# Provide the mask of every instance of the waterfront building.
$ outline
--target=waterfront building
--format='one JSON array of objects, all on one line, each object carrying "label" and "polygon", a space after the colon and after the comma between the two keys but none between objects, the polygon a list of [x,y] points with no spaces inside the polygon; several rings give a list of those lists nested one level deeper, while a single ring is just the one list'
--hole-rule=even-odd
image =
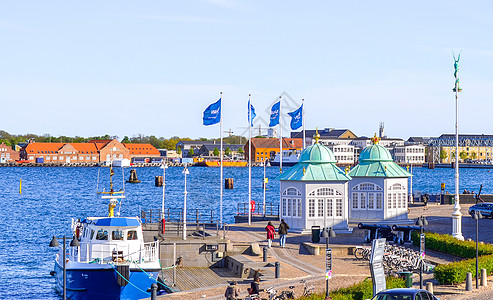
[{"label": "waterfront building", "polygon": [[144,163],[157,162],[161,162],[162,158],[159,150],[152,145],[147,143],[142,144],[136,143],[124,143],[123,146],[129,150],[130,158],[132,163]]},{"label": "waterfront building", "polygon": [[13,150],[11,146],[7,146],[3,141],[0,145],[0,163],[14,162],[15,160],[19,160],[19,152],[14,150]]},{"label": "waterfront building", "polygon": [[199,151],[202,146],[207,144],[216,145],[217,145],[218,148],[220,144],[220,141],[179,141],[176,145],[176,151],[180,152],[181,151],[183,157],[186,157],[191,149],[193,149],[194,155],[198,155]]},{"label": "waterfront building", "polygon": [[[279,139],[275,138],[252,138],[252,149],[251,158],[252,162],[261,162],[267,159],[273,161],[276,154],[280,154],[280,143]],[[282,150],[295,150],[302,151],[302,138],[282,138]],[[248,159],[249,151],[249,146],[248,141],[244,146],[245,159]]]},{"label": "waterfront building", "polygon": [[348,181],[352,178],[336,165],[336,161],[334,155],[330,149],[318,142],[317,134],[314,138],[314,144],[306,148],[301,154],[298,163],[279,176],[281,190],[280,217],[284,219],[294,231],[309,232],[313,226],[330,227],[339,231],[348,231]]},{"label": "waterfront building", "polygon": [[373,144],[365,148],[361,153],[359,157],[359,164],[352,169],[348,174],[352,179],[349,183],[350,202],[349,209],[349,220],[352,222],[369,222],[382,221],[390,219],[407,219],[408,178],[412,175],[394,162],[388,149],[379,144],[380,139],[375,136],[372,140]]},{"label": "waterfront building", "polygon": [[425,151],[426,147],[422,144],[411,144],[407,143],[402,146],[396,146],[394,149],[394,159],[396,163],[403,164],[421,164],[421,165],[425,163],[425,156],[426,158]]},{"label": "waterfront building", "polygon": [[[466,134],[462,135],[459,135],[459,162],[470,162],[493,163],[493,135],[481,135]],[[439,163],[450,163],[455,161],[455,134],[443,134],[437,138],[432,138],[429,144],[428,157],[428,162]]]},{"label": "waterfront building", "polygon": [[[224,144],[223,142],[223,154],[228,147],[230,151],[229,157],[236,158],[241,157],[239,158],[243,159],[243,154],[240,155],[239,150],[241,147],[242,149],[244,145],[240,144]],[[199,153],[199,155],[205,157],[215,156],[214,154],[214,149],[220,150],[220,143],[219,145],[215,144],[205,144],[200,148]],[[226,154],[223,155],[226,156]]]}]

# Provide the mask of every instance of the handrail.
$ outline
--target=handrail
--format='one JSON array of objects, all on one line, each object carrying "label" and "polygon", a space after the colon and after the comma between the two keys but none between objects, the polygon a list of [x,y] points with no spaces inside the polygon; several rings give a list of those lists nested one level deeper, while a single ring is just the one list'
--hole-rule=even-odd
[{"label": "handrail", "polygon": [[136,245],[113,243],[86,243],[84,249],[82,247],[71,247],[70,249],[69,256],[71,260],[79,262],[93,262],[104,263],[113,261],[114,257],[114,251],[122,251],[123,259],[129,261],[136,261],[140,262],[147,261],[155,261],[159,260],[159,256],[158,249],[159,241],[154,241],[142,244]]},{"label": "handrail", "polygon": [[[178,222],[182,221],[183,217],[183,209],[171,209],[169,208],[164,210],[164,215],[160,209],[152,210],[141,210],[141,219],[143,223],[157,223],[161,221],[163,215],[166,222]],[[217,220],[213,209],[187,209],[187,220],[197,223],[215,223]]]}]

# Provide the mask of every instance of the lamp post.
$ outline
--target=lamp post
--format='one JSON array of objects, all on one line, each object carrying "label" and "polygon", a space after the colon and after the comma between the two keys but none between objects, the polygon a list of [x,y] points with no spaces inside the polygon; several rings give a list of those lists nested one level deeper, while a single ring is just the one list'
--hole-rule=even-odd
[{"label": "lamp post", "polygon": [[163,170],[163,185],[162,198],[161,215],[161,219],[162,221],[165,217],[164,211],[165,205],[165,184],[166,186],[165,178],[165,174],[166,170],[168,167],[167,163],[163,160],[163,162],[160,168],[164,169]]},{"label": "lamp post", "polygon": [[183,217],[183,237],[182,235],[183,240],[186,240],[186,234],[187,236],[186,229],[186,224],[187,204],[187,176],[189,173],[186,162],[184,165],[184,169],[182,173],[184,174],[184,198]]},{"label": "lamp post", "polygon": [[[321,234],[321,237],[326,239],[326,295],[325,299],[330,299],[329,294],[329,276],[328,272],[332,270],[331,261],[331,253],[329,250],[329,237],[335,237],[336,235],[334,231],[330,228],[325,227]],[[329,254],[330,252],[330,256],[329,258]]]},{"label": "lamp post", "polygon": [[481,220],[482,216],[482,215],[480,211],[474,211],[474,213],[472,216],[476,221],[476,289],[480,288],[479,287],[479,272],[478,253],[478,237],[479,227],[478,223],[480,218]]},{"label": "lamp post", "polygon": [[422,216],[420,216],[417,220],[415,224],[420,227],[421,234],[420,235],[420,252],[422,259],[421,258],[420,269],[420,288],[423,289],[423,272],[424,264],[425,244],[425,237],[423,227],[429,224],[426,218]]},{"label": "lamp post", "polygon": [[268,161],[268,159],[265,159],[263,163],[264,170],[263,177],[263,216],[265,219],[266,213],[266,183],[267,185],[266,179],[267,181],[266,174],[266,165]]},{"label": "lamp post", "polygon": [[[62,263],[63,269],[63,283],[62,281],[63,289],[63,299],[66,300],[66,249],[66,236],[64,236],[60,239],[63,239],[63,265]],[[54,235],[49,245],[49,247],[60,247],[57,236],[56,238]],[[80,245],[79,241],[78,240],[74,235],[73,238],[69,245],[72,247],[79,247]]]}]

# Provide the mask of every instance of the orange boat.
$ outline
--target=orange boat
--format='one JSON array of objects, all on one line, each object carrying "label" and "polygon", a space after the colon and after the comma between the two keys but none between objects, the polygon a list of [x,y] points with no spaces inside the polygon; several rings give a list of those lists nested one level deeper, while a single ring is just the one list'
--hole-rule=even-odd
[{"label": "orange boat", "polygon": [[[247,165],[247,161],[223,161],[223,167],[246,167]],[[219,160],[215,160],[211,161],[211,160],[206,161],[205,160],[197,162],[196,166],[216,167],[220,167],[220,162]]]}]

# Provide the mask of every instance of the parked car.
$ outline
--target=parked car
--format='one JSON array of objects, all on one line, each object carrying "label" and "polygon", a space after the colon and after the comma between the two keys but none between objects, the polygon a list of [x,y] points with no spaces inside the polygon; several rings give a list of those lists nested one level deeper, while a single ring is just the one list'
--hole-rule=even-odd
[{"label": "parked car", "polygon": [[391,289],[380,292],[371,300],[440,300],[432,294],[427,291],[422,289],[406,288],[394,288],[396,289]]},{"label": "parked car", "polygon": [[472,217],[476,211],[479,211],[482,215],[484,217],[489,217],[493,218],[493,203],[479,203],[474,205],[469,208],[469,213],[471,216]]}]

